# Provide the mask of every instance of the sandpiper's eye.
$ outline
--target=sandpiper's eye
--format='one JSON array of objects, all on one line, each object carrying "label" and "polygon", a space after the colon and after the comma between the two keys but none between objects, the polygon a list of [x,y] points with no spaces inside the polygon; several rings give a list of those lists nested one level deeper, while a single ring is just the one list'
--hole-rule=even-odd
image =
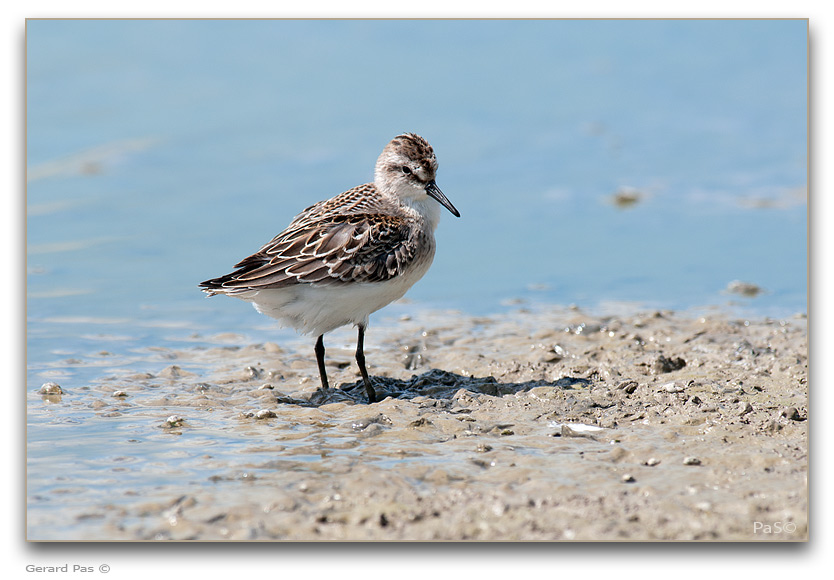
[{"label": "sandpiper's eye", "polygon": [[404,174],[411,174],[412,172],[410,168],[406,166],[402,166],[402,168],[401,169]]}]

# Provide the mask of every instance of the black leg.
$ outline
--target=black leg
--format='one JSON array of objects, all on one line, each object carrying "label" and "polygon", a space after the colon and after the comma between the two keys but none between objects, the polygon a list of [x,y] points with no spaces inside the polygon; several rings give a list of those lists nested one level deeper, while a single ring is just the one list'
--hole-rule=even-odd
[{"label": "black leg", "polygon": [[320,335],[317,340],[315,347],[315,352],[317,360],[321,381],[321,385],[324,390],[328,390],[329,386],[326,374],[324,359],[325,351],[323,340],[323,335]]},{"label": "black leg", "polygon": [[376,394],[373,388],[365,366],[364,347],[364,333],[365,329],[363,325],[358,325],[358,336],[357,343],[356,358],[366,389],[370,404],[376,402]]}]

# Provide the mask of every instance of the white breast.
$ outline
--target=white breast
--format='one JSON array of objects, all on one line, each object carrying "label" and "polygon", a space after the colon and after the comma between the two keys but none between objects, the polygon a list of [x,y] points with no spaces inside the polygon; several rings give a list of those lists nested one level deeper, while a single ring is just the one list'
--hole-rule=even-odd
[{"label": "white breast", "polygon": [[426,274],[433,260],[434,252],[434,248],[421,259],[400,275],[384,282],[368,283],[351,283],[340,285],[298,285],[275,289],[251,290],[234,295],[252,303],[258,311],[281,322],[283,326],[289,326],[304,334],[316,336],[329,332],[339,327],[350,324],[367,326],[369,315],[403,296],[410,287]]}]

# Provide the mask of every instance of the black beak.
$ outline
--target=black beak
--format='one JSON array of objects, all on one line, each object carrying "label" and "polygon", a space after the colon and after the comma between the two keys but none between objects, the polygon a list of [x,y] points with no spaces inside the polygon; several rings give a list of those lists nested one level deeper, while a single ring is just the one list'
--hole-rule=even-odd
[{"label": "black beak", "polygon": [[454,206],[443,193],[436,184],[434,179],[427,184],[425,189],[427,194],[428,195],[436,200],[447,209],[456,217],[460,217],[460,214]]}]

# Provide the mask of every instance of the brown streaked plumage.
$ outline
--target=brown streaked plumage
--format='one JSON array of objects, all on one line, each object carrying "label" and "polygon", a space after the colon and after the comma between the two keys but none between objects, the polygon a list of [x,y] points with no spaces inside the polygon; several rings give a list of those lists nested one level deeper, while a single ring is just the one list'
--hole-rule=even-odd
[{"label": "brown streaked plumage", "polygon": [[410,133],[397,136],[385,147],[376,164],[374,182],[358,186],[332,198],[312,205],[292,220],[288,227],[255,253],[239,262],[232,273],[199,284],[208,295],[225,294],[252,302],[256,309],[301,332],[318,336],[315,349],[323,389],[329,388],[324,365],[323,334],[346,324],[355,324],[359,331],[356,356],[370,402],[375,402],[376,396],[365,367],[363,345],[369,315],[402,296],[428,270],[435,252],[434,232],[439,218],[439,203],[459,218],[459,213],[435,184],[437,161],[432,148],[422,137]]}]

